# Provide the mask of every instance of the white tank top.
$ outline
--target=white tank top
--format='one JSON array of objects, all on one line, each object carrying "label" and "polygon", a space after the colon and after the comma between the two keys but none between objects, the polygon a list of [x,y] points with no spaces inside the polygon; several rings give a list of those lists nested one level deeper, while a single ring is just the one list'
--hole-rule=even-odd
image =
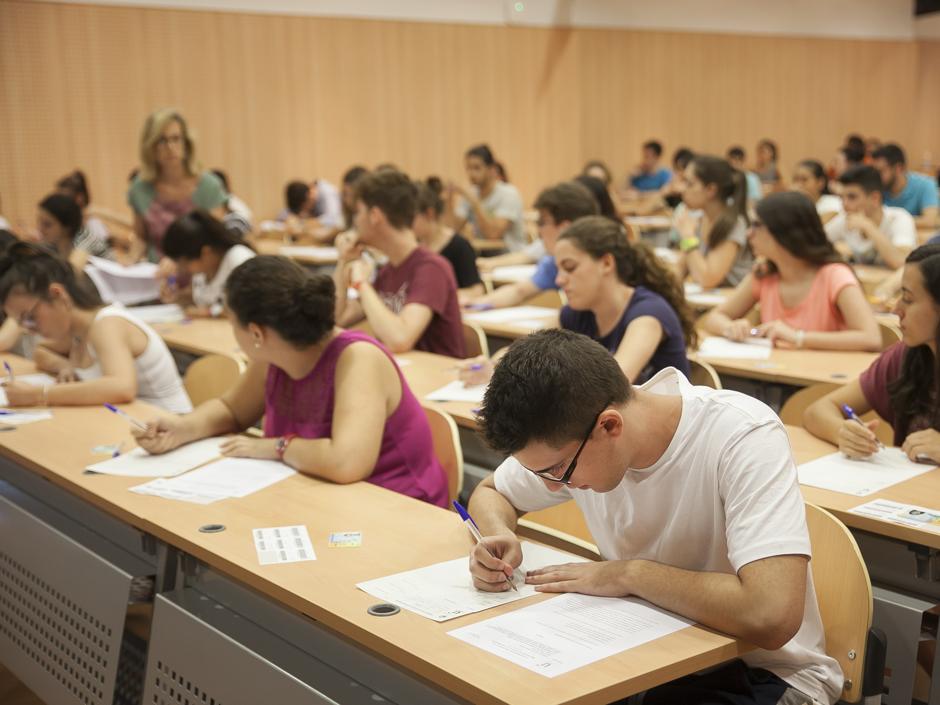
[{"label": "white tank top", "polygon": [[[124,318],[146,334],[148,342],[143,352],[134,361],[137,379],[137,398],[160,407],[174,413],[186,413],[192,410],[192,404],[186,392],[172,356],[164,341],[149,325],[133,316],[130,312],[120,306],[110,305],[103,308],[96,314],[93,324],[103,318],[113,316]],[[102,372],[93,346],[90,342],[86,347],[94,363],[88,367],[75,370],[79,380],[100,379]]]}]

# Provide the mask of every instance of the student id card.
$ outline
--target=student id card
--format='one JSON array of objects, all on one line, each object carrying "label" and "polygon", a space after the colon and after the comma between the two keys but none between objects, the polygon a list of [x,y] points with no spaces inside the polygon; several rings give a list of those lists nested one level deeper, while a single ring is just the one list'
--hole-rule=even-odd
[{"label": "student id card", "polygon": [[328,545],[332,548],[341,548],[360,547],[362,544],[362,533],[358,531],[351,531],[347,532],[334,532],[330,534]]}]

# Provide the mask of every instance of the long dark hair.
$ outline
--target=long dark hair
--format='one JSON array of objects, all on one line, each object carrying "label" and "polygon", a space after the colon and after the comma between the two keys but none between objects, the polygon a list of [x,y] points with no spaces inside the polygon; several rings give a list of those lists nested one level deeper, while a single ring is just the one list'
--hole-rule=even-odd
[{"label": "long dark hair", "polygon": [[831,193],[829,187],[827,174],[823,166],[819,161],[811,159],[806,159],[799,162],[797,166],[807,169],[816,180],[822,180],[823,184],[821,191],[821,195],[826,195]]},{"label": "long dark hair", "polygon": [[573,179],[587,188],[597,202],[600,215],[608,218],[621,225],[621,222],[609,192],[603,181],[595,177],[583,173]]},{"label": "long dark hair", "polygon": [[225,287],[227,305],[244,328],[250,323],[270,327],[296,348],[301,349],[314,345],[334,328],[335,287],[332,278],[325,274],[312,274],[296,263],[284,257],[263,255],[248,260],[235,268],[227,280]]},{"label": "long dark hair", "polygon": [[615,261],[618,279],[630,287],[643,286],[663,297],[678,315],[687,346],[697,347],[697,334],[694,323],[694,316],[686,301],[683,287],[673,272],[662,265],[652,250],[645,243],[630,243],[622,226],[602,216],[587,216],[578,219],[561,234],[559,240],[569,240],[579,249],[597,260],[609,253]]},{"label": "long dark hair", "polygon": [[748,222],[747,207],[747,188],[746,179],[743,173],[733,168],[727,160],[709,155],[697,155],[690,161],[695,176],[705,185],[715,184],[717,190],[716,197],[723,205],[722,213],[712,226],[708,236],[708,248],[712,249],[726,240],[736,225],[739,217]]},{"label": "long dark hair", "polygon": [[[895,418],[894,428],[897,439],[906,437],[912,421],[918,417],[927,417],[931,428],[940,430],[940,405],[938,401],[937,389],[940,378],[940,360],[926,343],[906,350],[899,376],[887,386]],[[936,304],[940,306],[940,244],[920,246],[911,252],[905,260],[906,265],[917,265],[922,277],[924,286]],[[940,326],[934,334],[935,344],[940,351]]]},{"label": "long dark hair", "polygon": [[66,229],[70,240],[74,241],[83,224],[83,217],[81,209],[75,199],[62,193],[54,193],[47,196],[37,205],[48,213]]},{"label": "long dark hair", "polygon": [[226,228],[223,223],[204,210],[195,210],[176,219],[167,229],[163,243],[164,254],[174,261],[184,258],[190,260],[199,259],[203,246],[208,246],[219,254],[223,254],[236,245],[245,244],[241,237]]},{"label": "long dark hair", "polygon": [[58,180],[55,185],[58,190],[65,193],[73,198],[81,208],[87,207],[91,199],[86,177],[81,170],[77,169]]},{"label": "long dark hair", "polygon": [[[844,259],[837,251],[827,236],[815,206],[805,194],[797,192],[781,192],[768,195],[756,204],[756,216],[766,227],[777,243],[794,256],[817,267],[833,263],[845,263]],[[770,261],[764,274],[772,274],[777,272],[776,264]]]},{"label": "long dark hair", "polygon": [[18,288],[30,295],[36,296],[44,300],[49,300],[49,286],[58,283],[64,287],[77,308],[84,310],[93,309],[104,305],[96,290],[86,282],[79,280],[72,265],[40,245],[27,242],[16,242],[8,247],[0,257],[0,303],[5,302],[13,289]]}]

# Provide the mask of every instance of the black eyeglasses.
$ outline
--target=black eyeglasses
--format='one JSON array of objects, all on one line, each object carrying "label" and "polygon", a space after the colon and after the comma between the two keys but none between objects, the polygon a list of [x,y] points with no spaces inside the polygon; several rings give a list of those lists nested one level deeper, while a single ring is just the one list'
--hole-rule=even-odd
[{"label": "black eyeglasses", "polygon": [[590,438],[602,412],[600,412],[595,418],[578,448],[575,454],[563,475],[559,478],[551,474],[552,468],[532,472],[542,479],[568,486],[572,484],[570,479],[577,467],[578,459],[586,444]]}]

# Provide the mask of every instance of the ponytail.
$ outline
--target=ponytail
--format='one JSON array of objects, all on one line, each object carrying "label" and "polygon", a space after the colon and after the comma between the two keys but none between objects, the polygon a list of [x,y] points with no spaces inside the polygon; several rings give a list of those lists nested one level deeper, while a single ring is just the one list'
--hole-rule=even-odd
[{"label": "ponytail", "polygon": [[663,297],[673,309],[679,319],[686,345],[693,348],[697,347],[698,336],[694,323],[694,316],[685,298],[684,289],[674,273],[660,262],[651,248],[644,243],[630,243],[623,228],[604,216],[589,216],[578,219],[562,233],[559,240],[568,240],[597,261],[609,253],[615,261],[618,279],[624,284],[631,287],[642,286]]},{"label": "ponytail", "polygon": [[706,186],[712,184],[716,185],[716,198],[721,201],[723,208],[722,213],[712,226],[708,236],[707,244],[709,249],[715,248],[727,239],[736,226],[739,218],[743,218],[745,223],[749,222],[747,212],[747,185],[745,173],[733,168],[726,160],[714,156],[700,155],[692,159],[693,170],[697,178]]}]

